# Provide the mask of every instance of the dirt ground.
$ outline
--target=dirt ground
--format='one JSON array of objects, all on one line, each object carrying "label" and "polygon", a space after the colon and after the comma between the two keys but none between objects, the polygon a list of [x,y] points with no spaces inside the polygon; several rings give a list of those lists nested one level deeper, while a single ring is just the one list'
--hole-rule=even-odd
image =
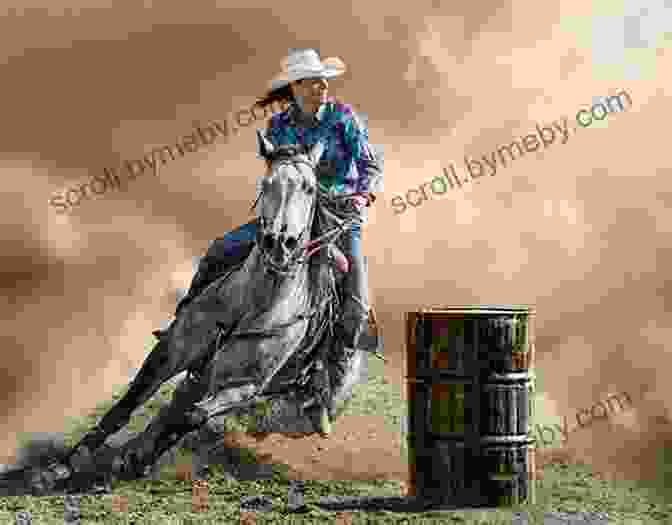
[{"label": "dirt ground", "polygon": [[[332,434],[325,439],[317,435],[296,439],[278,434],[268,435],[260,439],[241,433],[231,433],[227,445],[234,447],[247,447],[255,450],[263,463],[282,463],[290,466],[290,478],[302,480],[394,480],[402,482],[402,487],[408,486],[408,463],[401,455],[397,442],[398,437],[386,425],[382,416],[345,416],[335,422]],[[538,478],[542,476],[541,467],[550,462],[576,462],[571,452],[557,449],[537,450],[536,466]],[[384,372],[387,380],[403,386],[400,360],[391,355]]]},{"label": "dirt ground", "polygon": [[[382,479],[406,481],[408,476],[408,467],[395,443],[398,439],[386,424],[382,416],[370,415],[366,416],[343,416],[334,423],[332,434],[325,439],[317,435],[296,439],[280,434],[273,434],[258,438],[240,433],[231,433],[229,445],[247,447],[255,450],[263,462],[276,463],[284,463],[290,467],[290,478],[305,480],[378,480]],[[392,383],[401,384],[402,378],[400,360],[390,355],[385,370],[385,377]]]}]

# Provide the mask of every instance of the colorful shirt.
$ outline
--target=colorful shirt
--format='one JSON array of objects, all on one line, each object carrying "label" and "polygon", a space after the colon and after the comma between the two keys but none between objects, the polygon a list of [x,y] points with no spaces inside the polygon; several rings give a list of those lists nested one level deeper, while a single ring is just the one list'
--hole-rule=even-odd
[{"label": "colorful shirt", "polygon": [[317,168],[318,182],[323,190],[334,196],[362,193],[376,193],[382,191],[382,166],[369,144],[367,127],[355,113],[350,105],[340,103],[331,97],[321,106],[310,122],[304,122],[305,116],[296,103],[291,103],[287,110],[271,117],[266,134],[267,139],[275,146],[313,144],[324,138],[326,147]]}]

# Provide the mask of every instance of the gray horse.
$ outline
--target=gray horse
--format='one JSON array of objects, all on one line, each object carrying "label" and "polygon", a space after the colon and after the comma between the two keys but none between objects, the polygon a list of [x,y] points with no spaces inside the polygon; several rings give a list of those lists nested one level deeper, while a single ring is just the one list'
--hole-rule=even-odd
[{"label": "gray horse", "polygon": [[[132,479],[146,475],[148,468],[185,435],[226,414],[253,409],[259,401],[266,401],[266,416],[258,420],[256,431],[263,433],[281,432],[307,435],[324,430],[344,409],[355,385],[362,380],[366,372],[366,359],[363,350],[356,349],[338,375],[334,367],[343,365],[329,359],[329,351],[334,343],[333,327],[340,312],[341,296],[339,283],[343,275],[335,270],[334,260],[340,254],[335,242],[354,218],[335,214],[329,207],[329,200],[319,191],[314,170],[324,150],[321,142],[311,148],[283,147],[275,149],[258,131],[259,151],[271,164],[270,174],[263,181],[259,212],[260,225],[257,243],[248,257],[231,271],[212,282],[180,311],[168,329],[156,333],[159,340],[130,385],[128,391],[52,472],[52,479],[90,483],[92,475],[109,467],[119,478]],[[155,394],[161,384],[185,370],[189,373],[176,389],[171,403],[162,409],[142,434],[116,452],[105,444],[106,438],[127,424],[133,411]],[[331,393],[337,409],[325,415],[325,401]],[[329,379],[334,377],[344,378],[335,385]]]}]

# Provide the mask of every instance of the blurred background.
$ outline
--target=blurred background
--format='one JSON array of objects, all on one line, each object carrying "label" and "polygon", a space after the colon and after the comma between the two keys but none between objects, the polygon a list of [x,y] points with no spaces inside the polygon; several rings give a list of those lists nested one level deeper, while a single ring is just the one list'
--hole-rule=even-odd
[{"label": "blurred background", "polygon": [[[374,206],[365,238],[373,296],[390,361],[385,372],[391,381],[403,382],[403,312],[424,306],[472,303],[522,303],[537,306],[537,372],[544,395],[540,412],[552,422],[616,393],[628,392],[635,408],[575,433],[570,439],[575,455],[615,477],[642,478],[656,476],[655,454],[670,436],[671,382],[667,379],[672,357],[665,344],[672,331],[668,308],[672,308],[672,172],[667,144],[672,105],[670,94],[671,7],[661,0],[535,2],[511,0],[453,6],[419,0],[407,5],[376,2],[330,5],[202,0],[198,3],[25,0],[0,6],[0,159],[2,363],[0,370],[0,454],[13,455],[18,433],[62,430],[65,418],[83,414],[110,395],[144,361],[147,336],[173,313],[177,291],[190,283],[193,256],[204,254],[208,241],[246,221],[261,166],[255,155],[255,125],[165,165],[156,177],[147,173],[128,183],[128,188],[84,201],[64,216],[47,203],[53,194],[192,132],[197,124],[220,121],[262,95],[289,47],[315,47],[323,57],[341,56],[349,72],[330,82],[330,90],[367,116],[371,141],[385,150],[386,190]],[[452,162],[461,167],[465,156],[479,157],[565,115],[572,121],[577,111],[624,89],[631,95],[632,107],[578,132],[567,141],[522,157],[496,173],[395,216],[390,200],[437,175]]]}]

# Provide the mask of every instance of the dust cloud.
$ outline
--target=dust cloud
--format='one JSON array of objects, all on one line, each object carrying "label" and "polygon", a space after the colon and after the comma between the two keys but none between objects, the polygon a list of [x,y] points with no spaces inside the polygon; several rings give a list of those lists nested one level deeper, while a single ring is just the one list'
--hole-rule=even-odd
[{"label": "dust cloud", "polygon": [[[403,312],[423,306],[470,303],[525,303],[537,306],[537,366],[545,375],[544,389],[562,414],[570,414],[614,392],[627,392],[634,400],[635,419],[593,425],[576,438],[576,455],[618,476],[653,477],[651,455],[671,433],[657,418],[670,415],[672,397],[666,375],[672,360],[664,348],[672,332],[667,318],[672,292],[666,274],[672,267],[672,180],[666,159],[670,47],[650,22],[670,13],[592,7],[576,0],[554,7],[515,0],[482,6],[441,6],[422,0],[406,6],[372,3],[312,12],[289,4],[209,2],[187,7],[109,7],[103,2],[58,7],[54,1],[2,9],[0,63],[2,87],[0,143],[2,254],[0,285],[3,289],[0,452],[11,457],[19,433],[62,430],[65,417],[81,415],[109,396],[144,359],[143,341],[174,311],[175,289],[189,284],[192,256],[203,253],[208,241],[247,221],[258,173],[253,126],[165,165],[156,176],[145,172],[123,189],[81,202],[70,214],[59,214],[47,202],[55,194],[191,133],[196,125],[224,119],[262,95],[288,47],[315,47],[324,57],[338,55],[349,65],[346,75],[331,82],[331,90],[368,116],[371,141],[385,149],[386,191],[375,204],[366,235],[372,292],[391,360],[390,379],[402,382]],[[462,167],[465,155],[477,159],[547,123],[567,117],[572,126],[576,112],[624,89],[632,96],[632,106],[570,136],[568,141],[523,157],[489,175],[396,216],[389,201],[440,174],[452,162]],[[630,20],[606,57],[595,49],[605,30],[599,20]],[[630,44],[633,12],[642,22],[638,43]]]}]

